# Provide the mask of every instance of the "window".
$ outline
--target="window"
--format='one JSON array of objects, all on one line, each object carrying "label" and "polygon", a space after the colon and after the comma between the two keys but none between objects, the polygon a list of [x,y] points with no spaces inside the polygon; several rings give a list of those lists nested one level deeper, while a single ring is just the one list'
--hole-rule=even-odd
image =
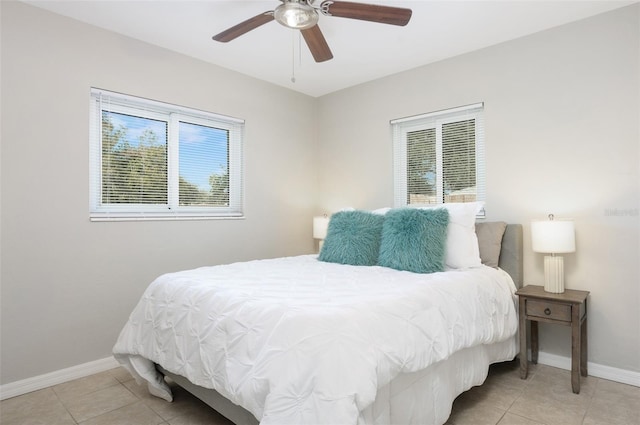
[{"label": "window", "polygon": [[485,199],[484,170],[484,131],[482,115],[483,103],[391,121],[394,147],[394,206],[434,204],[481,201]]},{"label": "window", "polygon": [[242,178],[242,144],[244,121],[214,114],[92,88],[91,95],[91,123],[90,128],[91,154],[90,215],[92,220],[198,218],[227,217],[241,217],[243,213]]}]

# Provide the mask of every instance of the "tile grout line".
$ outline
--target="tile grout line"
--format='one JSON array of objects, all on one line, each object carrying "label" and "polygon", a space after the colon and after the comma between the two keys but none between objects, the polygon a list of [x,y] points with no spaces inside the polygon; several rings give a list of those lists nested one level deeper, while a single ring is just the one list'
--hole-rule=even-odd
[{"label": "tile grout line", "polygon": [[55,390],[55,385],[50,387],[49,388],[53,393],[60,404],[65,410],[69,416],[73,421],[76,425],[80,424],[79,423],[69,410],[67,406],[62,400],[58,394]]},{"label": "tile grout line", "polygon": [[531,383],[534,379],[539,370],[539,365],[540,364],[536,363],[534,368],[529,367],[528,375],[528,379],[523,380],[525,381],[524,385],[522,389],[518,395],[511,404],[506,412],[515,416],[526,419],[528,421],[532,421],[537,423],[542,424],[539,420],[528,417],[517,413],[511,412],[511,409],[516,402],[524,395],[527,389]]},{"label": "tile grout line", "polygon": [[502,420],[508,412],[508,410],[504,411],[500,418],[499,418],[495,424],[495,425],[499,425]]},{"label": "tile grout line", "polygon": [[[123,387],[126,391],[134,396],[135,400],[129,403],[123,405],[101,413],[97,415],[87,418],[82,421],[78,421],[69,411],[69,413],[77,425],[81,425],[86,422],[101,416],[131,405],[141,401],[141,399],[128,388],[119,381],[114,378],[116,380],[117,384],[107,386],[97,390],[87,393],[87,395],[94,394],[105,389],[114,387],[119,386]],[[63,404],[63,405],[68,412],[67,406]]]},{"label": "tile grout line", "polygon": [[[161,412],[155,409],[152,403],[147,403],[144,399],[139,397],[123,383],[120,384],[126,387],[125,388],[134,394],[142,404],[148,408],[159,417],[164,421],[159,425],[161,425],[168,424],[170,419],[174,419],[172,418],[166,418],[164,414]],[[134,378],[133,379],[126,381],[128,382],[133,381],[135,385],[138,385]],[[175,400],[170,403],[172,403],[176,400],[174,399]]]}]

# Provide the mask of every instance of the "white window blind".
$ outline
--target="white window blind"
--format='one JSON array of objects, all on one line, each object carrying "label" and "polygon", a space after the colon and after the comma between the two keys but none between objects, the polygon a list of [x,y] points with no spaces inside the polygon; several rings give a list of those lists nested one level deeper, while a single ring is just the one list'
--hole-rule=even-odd
[{"label": "white window blind", "polygon": [[91,92],[90,159],[90,216],[92,220],[196,218],[243,217],[242,148],[244,121],[215,114],[93,88]]},{"label": "white window blind", "polygon": [[485,177],[483,103],[471,105],[391,121],[394,150],[394,206],[418,205],[481,201],[485,200]]}]

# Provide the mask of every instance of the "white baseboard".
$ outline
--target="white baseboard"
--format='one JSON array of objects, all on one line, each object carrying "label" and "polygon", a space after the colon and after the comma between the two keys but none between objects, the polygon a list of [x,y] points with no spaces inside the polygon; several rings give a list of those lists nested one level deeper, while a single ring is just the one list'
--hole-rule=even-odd
[{"label": "white baseboard", "polygon": [[59,384],[84,377],[118,367],[119,363],[112,357],[105,358],[64,369],[22,380],[0,386],[0,400],[3,400]]},{"label": "white baseboard", "polygon": [[[640,372],[636,372],[588,362],[587,364],[588,370],[588,375],[630,385],[640,387]],[[567,357],[551,354],[540,351],[538,357],[538,363],[567,370],[571,370],[571,359]]]},{"label": "white baseboard", "polygon": [[[101,359],[53,372],[0,386],[0,400],[6,399],[24,394],[108,370],[119,366],[118,362],[112,357]],[[640,373],[611,367],[589,362],[588,367],[589,375],[600,378],[640,387]],[[571,370],[571,358],[560,356],[539,351],[538,362],[542,364],[567,370]]]}]

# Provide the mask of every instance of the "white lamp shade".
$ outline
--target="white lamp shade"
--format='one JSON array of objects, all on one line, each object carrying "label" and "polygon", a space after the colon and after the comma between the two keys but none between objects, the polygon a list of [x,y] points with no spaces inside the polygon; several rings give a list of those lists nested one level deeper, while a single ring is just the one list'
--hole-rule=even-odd
[{"label": "white lamp shade", "polygon": [[570,220],[548,220],[544,221],[533,221],[531,224],[532,248],[534,252],[545,253],[551,253],[555,254],[575,252],[575,231],[574,222]]},{"label": "white lamp shade", "polygon": [[329,221],[329,217],[325,216],[319,216],[313,218],[313,238],[318,239],[324,240],[326,238]]}]

